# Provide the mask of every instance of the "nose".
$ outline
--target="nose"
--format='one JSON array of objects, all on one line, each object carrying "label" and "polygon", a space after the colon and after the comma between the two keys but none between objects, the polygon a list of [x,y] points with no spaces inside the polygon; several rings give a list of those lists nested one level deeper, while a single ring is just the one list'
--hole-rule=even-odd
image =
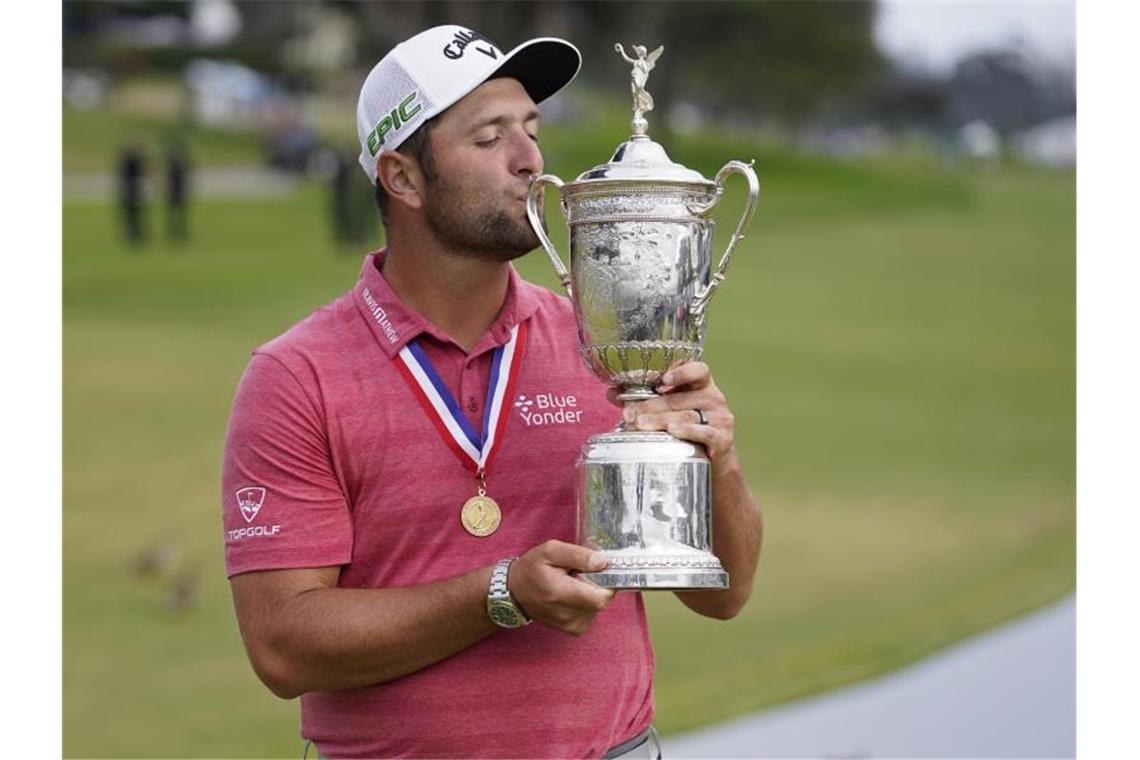
[{"label": "nose", "polygon": [[511,171],[517,176],[521,176],[529,182],[531,175],[541,174],[544,164],[543,157],[538,145],[525,131],[520,129],[515,134],[511,159]]}]

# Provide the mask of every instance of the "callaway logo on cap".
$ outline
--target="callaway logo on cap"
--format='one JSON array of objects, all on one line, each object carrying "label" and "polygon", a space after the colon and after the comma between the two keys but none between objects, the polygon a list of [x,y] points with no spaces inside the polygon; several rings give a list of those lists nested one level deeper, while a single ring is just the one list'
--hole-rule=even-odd
[{"label": "callaway logo on cap", "polygon": [[398,45],[371,70],[362,87],[357,108],[357,124],[361,150],[359,162],[371,181],[375,183],[377,159],[382,151],[395,149],[427,120],[439,114],[484,82],[496,76],[508,76],[518,80],[536,104],[558,92],[576,76],[581,64],[578,48],[558,38],[537,38],[524,43],[505,54],[483,35],[461,26],[443,25],[422,32]]}]

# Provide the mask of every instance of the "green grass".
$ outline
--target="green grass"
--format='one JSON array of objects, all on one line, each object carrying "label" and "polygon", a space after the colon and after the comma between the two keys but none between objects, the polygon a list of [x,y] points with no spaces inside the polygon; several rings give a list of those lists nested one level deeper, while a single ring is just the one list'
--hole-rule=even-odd
[{"label": "green grass", "polygon": [[[722,623],[693,616],[669,595],[648,595],[657,664],[658,726],[667,732],[697,726],[889,670],[1074,590],[1075,190],[1073,176],[1010,168],[989,172],[948,172],[918,161],[843,164],[780,154],[725,139],[708,146],[681,140],[672,156],[711,175],[726,159],[757,157],[764,193],[756,220],[710,310],[709,360],[738,417],[738,447],[765,512],[767,534],[754,598],[740,618]],[[138,254],[117,243],[112,207],[72,202],[64,207],[64,751],[67,756],[297,756],[297,706],[273,698],[254,677],[241,648],[222,565],[218,483],[222,438],[232,394],[250,350],[352,285],[360,253],[342,255],[327,242],[324,196],[310,186],[295,195],[270,201],[205,201],[194,207],[195,242],[183,251],[161,244]],[[181,566],[198,568],[199,604],[180,617],[161,604],[167,581],[135,578],[127,567],[140,548],[168,534],[178,538]],[[605,158],[614,130],[583,136],[549,131],[547,168],[567,178]],[[523,275],[552,286],[555,279],[541,252],[521,260]],[[724,203],[717,253],[740,210],[738,186]]]}]

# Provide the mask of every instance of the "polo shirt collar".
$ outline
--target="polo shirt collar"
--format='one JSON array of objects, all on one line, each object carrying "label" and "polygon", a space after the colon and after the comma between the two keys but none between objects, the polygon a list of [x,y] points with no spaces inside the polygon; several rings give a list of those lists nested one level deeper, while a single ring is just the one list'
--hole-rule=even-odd
[{"label": "polo shirt collar", "polygon": [[[422,315],[403,303],[394,292],[380,271],[387,249],[382,249],[366,255],[353,295],[353,300],[383,351],[391,359],[410,341],[425,333],[442,342],[455,343],[454,339]],[[510,265],[507,293],[501,310],[489,329],[469,352],[474,355],[504,344],[509,340],[511,329],[534,314],[540,305],[535,286],[522,279]]]}]

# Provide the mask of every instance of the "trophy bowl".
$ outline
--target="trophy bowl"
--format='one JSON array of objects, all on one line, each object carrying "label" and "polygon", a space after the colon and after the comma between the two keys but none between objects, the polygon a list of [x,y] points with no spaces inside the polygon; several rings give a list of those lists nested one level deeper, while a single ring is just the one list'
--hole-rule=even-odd
[{"label": "trophy bowl", "polygon": [[[712,180],[670,160],[663,148],[649,138],[644,113],[653,106],[643,84],[662,47],[647,55],[643,46],[633,46],[638,58],[630,59],[618,45],[617,50],[633,65],[634,134],[617,148],[610,161],[585,172],[569,184],[550,174],[535,178],[528,193],[527,215],[573,305],[583,360],[596,376],[619,389],[619,398],[626,403],[655,397],[664,374],[673,364],[700,359],[703,350],[708,302],[723,280],[733,252],[751,218],[760,189],[752,165],[730,160]],[[607,570],[582,576],[608,588],[656,589],[727,588],[729,579],[712,550],[709,462],[702,446],[664,434],[618,430],[589,438],[578,461],[578,542],[603,551],[609,559]],[[712,271],[713,211],[724,195],[725,179],[735,173],[748,180],[749,195],[745,210],[716,269]],[[546,187],[556,187],[570,235],[569,270],[546,234],[539,204]]]}]

